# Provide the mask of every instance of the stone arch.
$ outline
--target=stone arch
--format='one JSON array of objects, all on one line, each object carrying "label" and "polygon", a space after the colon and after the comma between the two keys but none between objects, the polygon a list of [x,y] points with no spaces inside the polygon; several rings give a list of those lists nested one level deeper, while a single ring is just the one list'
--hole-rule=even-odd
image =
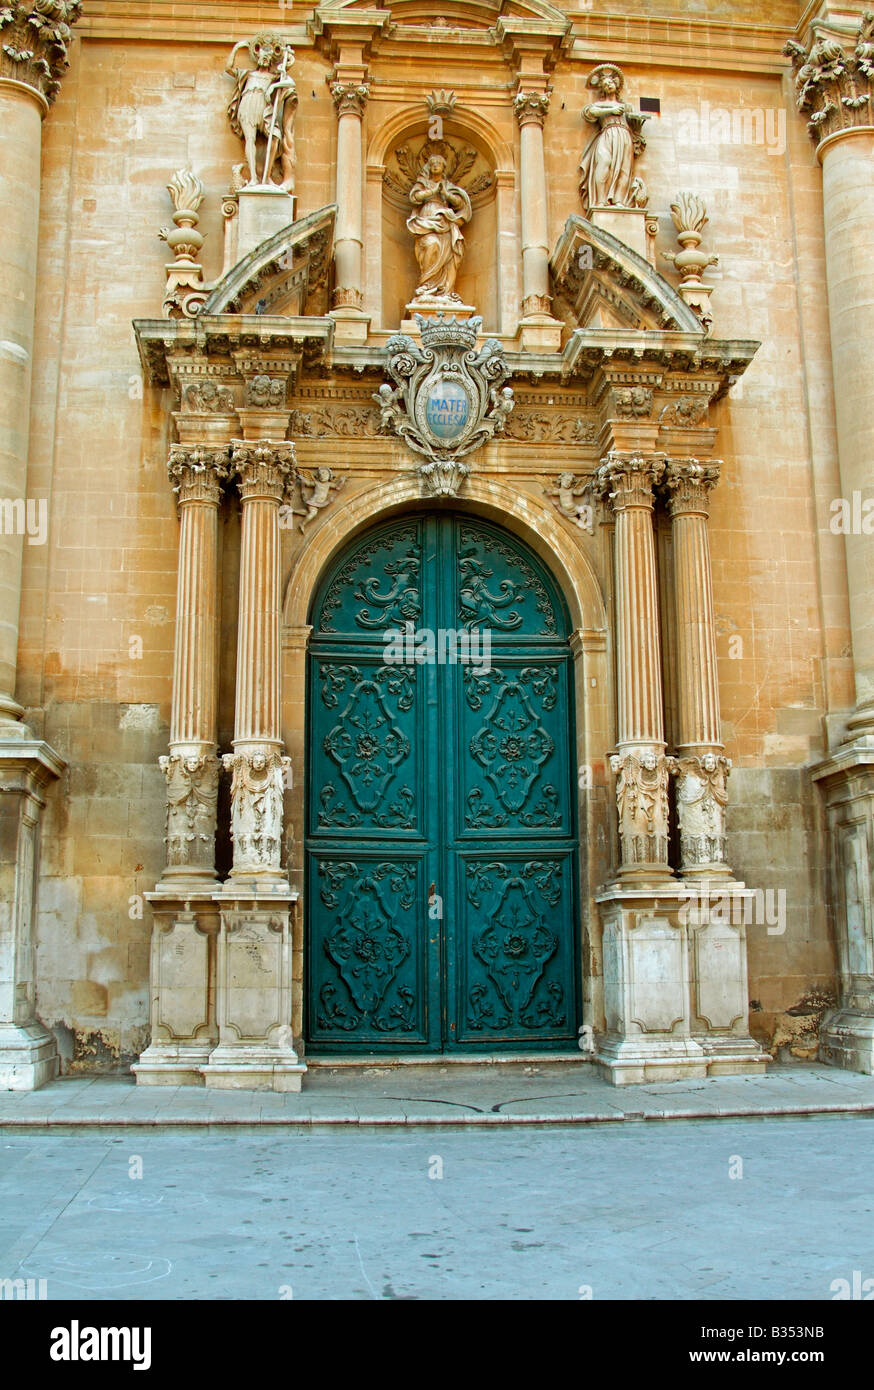
[{"label": "stone arch", "polygon": [[[463,496],[443,500],[422,497],[418,480],[412,474],[373,484],[334,510],[295,558],[285,580],[282,629],[283,663],[282,738],[296,768],[307,768],[306,668],[311,604],[325,574],[346,544],[381,521],[413,511],[444,506],[451,511],[468,511],[505,527],[527,544],[549,569],[568,607],[571,625],[570,645],[574,660],[573,699],[576,735],[575,764],[592,770],[591,785],[581,794],[577,817],[580,838],[579,887],[583,1005],[585,1021],[603,1027],[603,1001],[600,960],[601,944],[594,894],[609,872],[611,849],[609,778],[605,760],[615,738],[611,644],[606,601],[597,573],[580,535],[539,498],[519,491],[504,481],[475,474],[468,479]],[[287,796],[286,853],[291,884],[303,894],[305,887],[303,835],[307,792],[306,777],[302,772]],[[294,1033],[302,1036],[304,944],[300,913],[294,937]]]}]

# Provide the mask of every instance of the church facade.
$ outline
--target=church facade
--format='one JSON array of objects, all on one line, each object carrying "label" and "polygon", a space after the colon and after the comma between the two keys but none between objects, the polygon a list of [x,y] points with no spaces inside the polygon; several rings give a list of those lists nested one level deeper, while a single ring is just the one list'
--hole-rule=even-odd
[{"label": "church facade", "polygon": [[615,1085],[763,1071],[775,1057],[874,1071],[874,429],[865,348],[874,280],[874,15],[854,5],[686,6],[560,6],[540,0],[400,0],[400,4],[19,0],[0,11],[3,239],[0,257],[0,1086],[30,1090],[63,1073],[132,1069],[138,1084],[300,1090],[309,1062],[573,1058]]}]

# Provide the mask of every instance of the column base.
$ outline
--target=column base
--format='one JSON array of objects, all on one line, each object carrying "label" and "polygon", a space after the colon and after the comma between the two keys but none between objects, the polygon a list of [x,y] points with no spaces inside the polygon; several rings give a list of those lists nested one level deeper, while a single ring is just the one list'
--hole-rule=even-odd
[{"label": "column base", "polygon": [[200,1086],[204,1084],[202,1069],[207,1063],[213,1048],[212,1044],[202,1045],[181,1043],[177,1044],[157,1043],[149,1046],[131,1068],[138,1085],[167,1086],[191,1085]]},{"label": "column base", "polygon": [[56,1041],[53,1035],[38,1021],[25,1024],[0,1023],[0,1090],[27,1091],[35,1090],[56,1078],[59,1072],[59,1060]]},{"label": "column base", "polygon": [[208,1089],[248,1090],[280,1092],[299,1092],[307,1066],[298,1059],[293,1047],[282,1053],[273,1048],[242,1044],[219,1047],[212,1053],[207,1064],[202,1069],[202,1081]]},{"label": "column base", "polygon": [[708,1063],[702,1048],[692,1038],[650,1038],[645,1035],[620,1038],[609,1037],[597,1044],[595,1060],[603,1079],[615,1086],[687,1079],[704,1079],[708,1073]]},{"label": "column base", "polygon": [[823,1024],[820,1035],[819,1060],[840,1068],[869,1075],[874,1074],[874,1015],[851,1009],[840,1009]]},{"label": "column base", "polygon": [[335,345],[354,346],[364,346],[368,339],[370,328],[371,316],[353,307],[339,307],[330,310],[329,315],[335,322],[334,336],[333,341]]},{"label": "column base", "polygon": [[535,314],[526,314],[520,321],[516,335],[520,350],[541,353],[551,353],[560,351],[563,328],[563,324],[548,314]]}]

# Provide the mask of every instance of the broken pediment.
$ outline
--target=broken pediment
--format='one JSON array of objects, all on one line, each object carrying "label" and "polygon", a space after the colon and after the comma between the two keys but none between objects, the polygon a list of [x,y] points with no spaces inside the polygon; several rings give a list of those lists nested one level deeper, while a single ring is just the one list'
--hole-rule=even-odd
[{"label": "broken pediment", "polygon": [[569,308],[572,328],[624,330],[667,330],[705,335],[701,321],[668,281],[641,256],[610,233],[574,213],[568,220],[549,264],[556,294]]},{"label": "broken pediment", "polygon": [[331,262],[336,205],[332,204],[292,223],[250,251],[213,286],[203,307],[205,314],[262,314],[292,316],[324,314],[327,310],[328,282]]}]

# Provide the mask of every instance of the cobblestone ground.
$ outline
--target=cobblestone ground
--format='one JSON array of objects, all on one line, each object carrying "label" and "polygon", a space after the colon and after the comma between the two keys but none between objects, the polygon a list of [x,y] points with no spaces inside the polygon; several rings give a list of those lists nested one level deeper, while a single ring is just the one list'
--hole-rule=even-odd
[{"label": "cobblestone ground", "polygon": [[46,1279],[48,1299],[528,1299],[833,1299],[832,1281],[874,1278],[874,1196],[870,1182],[874,1117],[858,1115],[790,1120],[701,1121],[515,1130],[179,1131],[0,1135],[0,1278]]}]

